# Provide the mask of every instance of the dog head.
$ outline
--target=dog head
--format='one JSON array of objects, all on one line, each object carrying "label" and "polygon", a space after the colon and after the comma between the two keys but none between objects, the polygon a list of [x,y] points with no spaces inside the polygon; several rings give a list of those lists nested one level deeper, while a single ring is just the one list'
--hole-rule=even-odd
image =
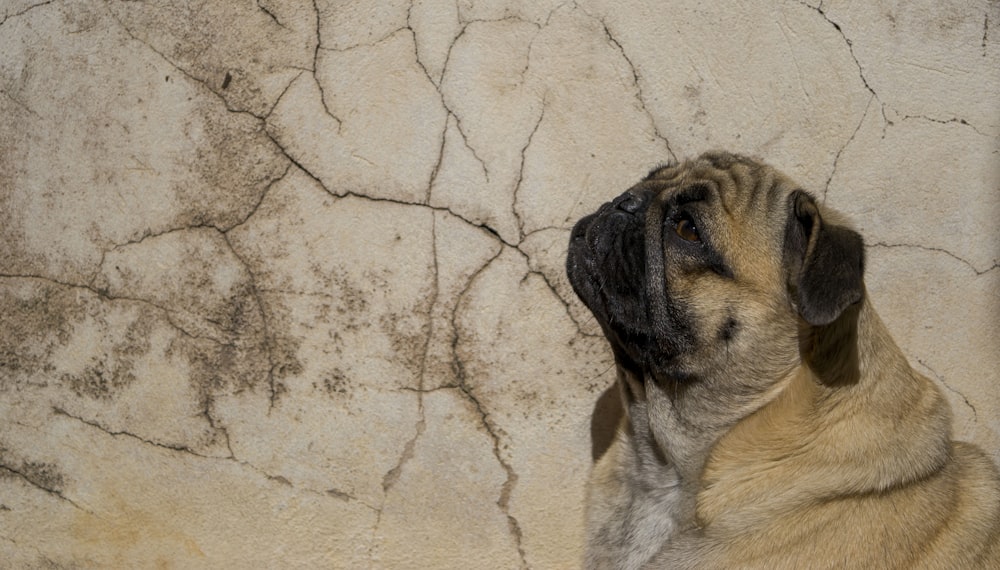
[{"label": "dog head", "polygon": [[743,157],[722,153],[708,153],[694,160],[657,168],[638,184],[578,222],[572,231],[566,270],[574,289],[601,325],[620,367],[680,390],[708,381],[717,387],[713,396],[750,396],[767,389],[767,385],[801,363],[803,331],[827,327],[863,298],[863,247],[860,235],[823,217],[816,200],[772,167]]}]

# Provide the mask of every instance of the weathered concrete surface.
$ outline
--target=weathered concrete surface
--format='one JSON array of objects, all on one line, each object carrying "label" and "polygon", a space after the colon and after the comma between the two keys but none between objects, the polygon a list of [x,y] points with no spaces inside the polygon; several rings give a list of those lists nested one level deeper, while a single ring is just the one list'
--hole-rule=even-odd
[{"label": "weathered concrete surface", "polygon": [[869,243],[869,290],[914,365],[944,386],[954,408],[956,434],[1000,455],[1000,149],[1000,3],[984,1],[705,3],[698,0],[539,2],[261,0],[234,2],[8,0],[0,3],[0,558],[9,567],[299,567],[566,568],[580,559],[583,482],[591,461],[591,419],[599,397],[613,380],[610,357],[594,322],[573,296],[561,268],[572,222],[629,185],[658,162],[719,147],[762,156],[854,219]]}]

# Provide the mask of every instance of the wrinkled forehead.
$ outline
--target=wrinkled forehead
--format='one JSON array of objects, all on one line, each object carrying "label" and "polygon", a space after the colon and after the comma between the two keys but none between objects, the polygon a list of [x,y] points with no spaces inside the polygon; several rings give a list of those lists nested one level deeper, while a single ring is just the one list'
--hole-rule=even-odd
[{"label": "wrinkled forehead", "polygon": [[644,181],[644,185],[656,189],[659,202],[672,201],[703,201],[735,220],[766,222],[768,226],[774,227],[775,223],[785,219],[788,212],[788,196],[796,187],[794,183],[781,173],[768,165],[743,156],[719,152],[714,152],[677,164],[669,164],[653,170]]}]

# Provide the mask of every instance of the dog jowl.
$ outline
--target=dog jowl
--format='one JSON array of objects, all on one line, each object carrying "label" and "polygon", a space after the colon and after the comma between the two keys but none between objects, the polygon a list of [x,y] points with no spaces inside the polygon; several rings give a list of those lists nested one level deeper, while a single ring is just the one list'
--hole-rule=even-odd
[{"label": "dog jowl", "polygon": [[668,164],[578,222],[571,233],[566,271],[576,292],[602,326],[615,358],[624,413],[617,438],[595,467],[588,488],[586,565],[591,568],[762,568],[925,567],[1000,568],[1000,485],[995,468],[979,449],[950,439],[950,411],[938,388],[910,367],[882,324],[865,293],[862,237],[787,177],[761,162],[725,153],[711,153],[680,164]]},{"label": "dog jowl", "polygon": [[652,189],[635,188],[604,204],[598,212],[580,220],[572,231],[570,254],[567,266],[571,281],[577,293],[586,303],[601,324],[619,360],[632,366],[646,366],[670,361],[685,337],[684,318],[658,324],[662,327],[674,327],[669,331],[655,329],[656,323],[650,318],[652,310],[646,279],[647,265],[645,226],[649,205],[656,195]]}]

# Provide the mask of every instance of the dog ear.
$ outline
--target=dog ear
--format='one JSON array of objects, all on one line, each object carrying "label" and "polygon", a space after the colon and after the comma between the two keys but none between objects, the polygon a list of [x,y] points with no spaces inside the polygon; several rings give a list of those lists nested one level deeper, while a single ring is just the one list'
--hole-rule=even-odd
[{"label": "dog ear", "polygon": [[796,190],[789,195],[789,212],[786,226],[785,245],[785,257],[790,287],[800,316],[812,326],[826,325],[836,320],[846,308],[861,300],[864,294],[863,275],[864,258],[863,241],[859,234],[848,228],[824,222],[814,198],[803,190]]}]

